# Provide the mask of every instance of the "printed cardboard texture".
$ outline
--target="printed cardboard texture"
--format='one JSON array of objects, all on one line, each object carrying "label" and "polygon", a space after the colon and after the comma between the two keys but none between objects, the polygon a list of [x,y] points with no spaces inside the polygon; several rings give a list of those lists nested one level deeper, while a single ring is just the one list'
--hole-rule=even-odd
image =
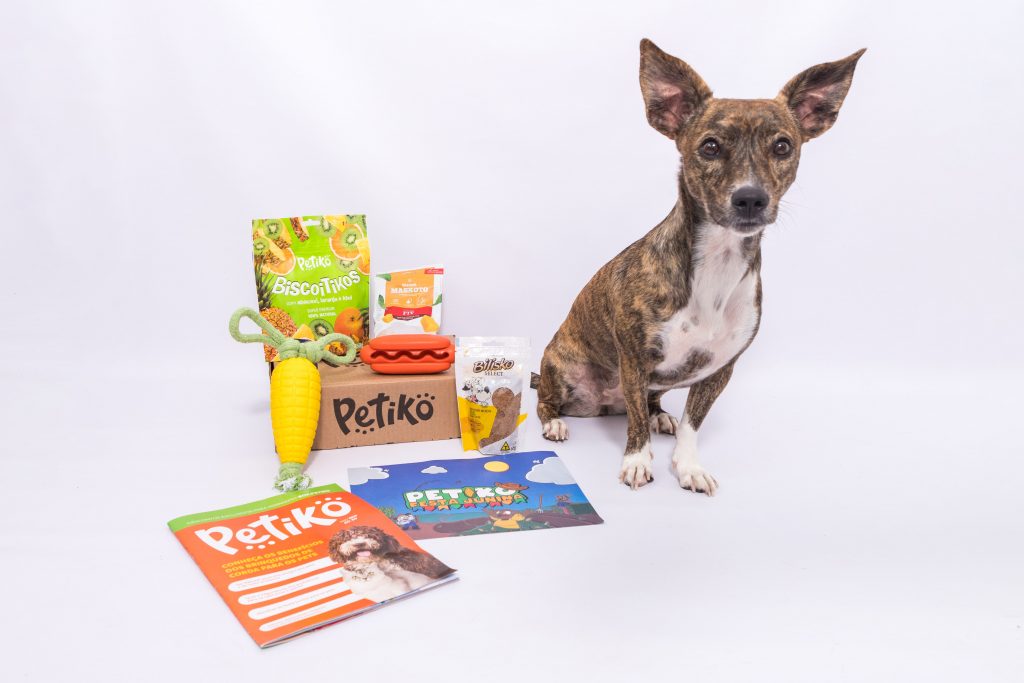
[{"label": "printed cardboard texture", "polygon": [[349,481],[352,491],[377,508],[413,538],[420,539],[599,524],[603,521],[558,456],[551,450],[488,456],[479,458],[425,461],[416,463],[349,468]]},{"label": "printed cardboard texture", "polygon": [[454,579],[454,571],[423,550],[376,508],[334,484],[281,495],[232,508],[177,518],[167,524],[250,635],[260,647],[273,645],[305,632],[344,619],[394,600]]},{"label": "printed cardboard texture", "polygon": [[377,444],[436,440],[458,438],[460,433],[453,370],[427,375],[386,375],[375,373],[365,363],[334,368],[321,362],[321,410],[313,449],[318,450]]}]

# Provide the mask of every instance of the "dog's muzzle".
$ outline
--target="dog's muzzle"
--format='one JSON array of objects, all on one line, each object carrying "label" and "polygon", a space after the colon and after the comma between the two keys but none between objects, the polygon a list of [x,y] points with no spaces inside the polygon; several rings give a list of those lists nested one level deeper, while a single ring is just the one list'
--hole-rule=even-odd
[{"label": "dog's muzzle", "polygon": [[767,222],[765,215],[769,202],[769,196],[764,190],[756,186],[749,185],[741,187],[734,192],[731,198],[731,203],[735,218],[732,227],[741,232],[754,232],[764,226]]}]

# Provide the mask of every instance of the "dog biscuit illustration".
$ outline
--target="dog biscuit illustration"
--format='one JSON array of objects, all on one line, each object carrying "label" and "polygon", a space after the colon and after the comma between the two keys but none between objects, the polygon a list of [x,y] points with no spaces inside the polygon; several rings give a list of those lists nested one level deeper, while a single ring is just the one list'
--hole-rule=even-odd
[{"label": "dog biscuit illustration", "polygon": [[491,397],[492,405],[497,408],[497,413],[489,436],[479,442],[481,446],[486,446],[500,441],[507,438],[515,431],[520,413],[521,393],[515,393],[509,388],[503,387],[496,390]]}]

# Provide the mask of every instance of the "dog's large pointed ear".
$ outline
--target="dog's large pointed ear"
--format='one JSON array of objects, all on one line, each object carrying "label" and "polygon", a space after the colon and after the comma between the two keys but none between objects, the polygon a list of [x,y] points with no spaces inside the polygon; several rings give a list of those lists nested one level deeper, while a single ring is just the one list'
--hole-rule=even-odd
[{"label": "dog's large pointed ear", "polygon": [[804,141],[817,137],[829,129],[835,121],[851,84],[855,68],[859,59],[865,53],[864,48],[843,59],[814,66],[802,72],[790,80],[783,88],[777,98],[790,109],[801,128]]},{"label": "dog's large pointed ear", "polygon": [[687,121],[712,97],[712,91],[695,71],[683,61],[664,52],[651,41],[645,38],[640,42],[640,84],[646,107],[647,118],[651,126],[668,137],[674,140]]}]

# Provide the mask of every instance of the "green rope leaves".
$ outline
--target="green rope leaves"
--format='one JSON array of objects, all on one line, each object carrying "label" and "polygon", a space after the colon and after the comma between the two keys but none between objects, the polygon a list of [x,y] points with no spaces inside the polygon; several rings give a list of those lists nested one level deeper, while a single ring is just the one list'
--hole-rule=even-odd
[{"label": "green rope leaves", "polygon": [[[281,360],[298,357],[306,358],[315,364],[322,360],[338,365],[352,363],[356,354],[356,344],[350,337],[339,333],[328,334],[315,341],[303,341],[285,336],[255,310],[248,308],[240,308],[234,312],[229,321],[229,332],[235,340],[244,343],[263,343],[273,347],[277,350]],[[240,328],[241,318],[248,318],[267,333],[264,334],[241,333]],[[347,348],[344,354],[340,356],[327,350],[326,346],[339,341]]]},{"label": "green rope leaves", "polygon": [[274,488],[282,492],[296,491],[308,488],[312,482],[311,478],[302,471],[303,466],[301,463],[287,462],[280,465],[278,474],[275,480]]}]

